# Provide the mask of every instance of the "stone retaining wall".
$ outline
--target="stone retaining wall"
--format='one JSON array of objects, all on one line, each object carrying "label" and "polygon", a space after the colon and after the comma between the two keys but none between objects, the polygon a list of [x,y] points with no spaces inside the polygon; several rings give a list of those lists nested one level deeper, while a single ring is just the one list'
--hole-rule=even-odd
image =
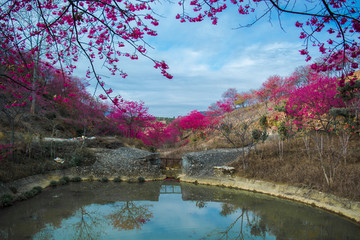
[{"label": "stone retaining wall", "polygon": [[188,153],[184,155],[182,159],[183,173],[189,176],[213,176],[214,174],[213,168],[216,166],[222,166],[234,161],[242,154],[243,149],[239,148],[240,149],[217,149],[199,152]]}]

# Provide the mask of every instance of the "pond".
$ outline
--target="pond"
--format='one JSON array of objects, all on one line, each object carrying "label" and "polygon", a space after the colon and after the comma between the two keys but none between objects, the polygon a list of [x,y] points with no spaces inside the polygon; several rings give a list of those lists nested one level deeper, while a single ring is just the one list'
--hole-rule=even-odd
[{"label": "pond", "polygon": [[324,211],[291,201],[284,200],[261,194],[233,189],[167,181],[158,181],[143,183],[110,183],[91,182],[73,183],[48,190],[27,201],[17,203],[12,207],[0,209],[0,239],[95,239],[223,239],[359,239],[360,229],[358,225],[346,219]]}]

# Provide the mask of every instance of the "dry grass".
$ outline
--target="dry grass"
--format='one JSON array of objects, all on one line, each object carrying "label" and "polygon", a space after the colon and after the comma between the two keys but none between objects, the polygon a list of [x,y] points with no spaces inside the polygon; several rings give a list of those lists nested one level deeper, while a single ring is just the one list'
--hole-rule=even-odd
[{"label": "dry grass", "polygon": [[[277,141],[269,141],[257,147],[257,149],[252,151],[250,155],[248,168],[245,170],[242,169],[241,159],[231,165],[236,167],[238,175],[243,177],[259,179],[280,183],[284,183],[296,186],[332,193],[339,196],[346,197],[351,199],[360,200],[360,179],[359,181],[360,172],[359,137],[350,140],[349,153],[346,162],[342,158],[336,170],[336,174],[333,183],[329,186],[326,181],[315,149],[311,147],[310,158],[301,138],[293,138],[284,142],[284,150],[282,159],[279,154],[279,146]],[[336,148],[336,141],[332,147]]]},{"label": "dry grass", "polygon": [[194,138],[194,134],[190,134],[182,141],[176,144],[176,145],[172,147],[162,148],[158,149],[158,153],[159,152],[161,157],[172,158],[182,158],[182,157],[185,153],[194,152],[204,151],[213,149],[224,148],[232,148],[232,146],[227,142],[225,138],[221,136],[219,132],[213,131],[215,132],[210,132],[208,136],[206,138],[202,139],[198,139],[194,142],[190,141],[186,144],[186,140]]},{"label": "dry grass", "polygon": [[[94,153],[83,147],[81,147],[81,143],[70,143],[48,142],[33,142],[28,144],[21,142],[16,144],[16,148],[14,151],[14,155],[12,160],[10,155],[6,158],[1,160],[0,165],[0,182],[7,182],[33,175],[45,173],[52,170],[64,169],[75,166],[85,166],[93,164],[95,160]],[[63,159],[65,163],[58,163],[53,160],[58,157]]]}]

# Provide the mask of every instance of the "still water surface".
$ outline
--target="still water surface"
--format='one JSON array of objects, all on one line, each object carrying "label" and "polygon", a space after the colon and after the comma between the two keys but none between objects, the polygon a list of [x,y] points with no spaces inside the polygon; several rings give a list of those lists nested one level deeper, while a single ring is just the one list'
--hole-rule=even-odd
[{"label": "still water surface", "polygon": [[17,203],[13,207],[0,209],[0,239],[65,239],[143,239],[147,240],[205,239],[360,239],[360,229],[358,225],[341,217],[305,205],[260,194],[231,189],[174,182],[150,182],[142,184],[86,182],[72,184],[45,191],[31,200]]}]

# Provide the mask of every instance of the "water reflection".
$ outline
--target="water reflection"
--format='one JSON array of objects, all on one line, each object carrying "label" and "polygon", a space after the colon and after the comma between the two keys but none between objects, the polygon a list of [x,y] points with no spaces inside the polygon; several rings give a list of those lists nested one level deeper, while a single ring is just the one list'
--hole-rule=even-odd
[{"label": "water reflection", "polygon": [[353,223],[334,215],[296,203],[258,194],[229,189],[181,183],[157,182],[142,184],[112,183],[103,184],[94,182],[90,183],[73,184],[46,191],[32,199],[28,201],[16,203],[14,207],[0,209],[0,239],[153,239],[297,239],[357,239],[360,234],[360,228]]},{"label": "water reflection", "polygon": [[43,230],[38,233],[34,235],[33,239],[45,240],[58,239],[61,235],[61,239],[87,240],[101,239],[104,232],[102,229],[102,219],[97,215],[100,214],[96,211],[91,211],[84,207],[80,207],[71,218],[71,221],[66,223],[66,220],[62,222],[59,226],[52,224],[47,224]]},{"label": "water reflection", "polygon": [[206,207],[207,203],[203,201],[196,201],[196,206],[201,209],[202,208]]},{"label": "water reflection", "polygon": [[237,209],[238,208],[233,205],[234,204],[227,203],[223,203],[222,206],[220,214],[222,216],[227,216],[234,213]]},{"label": "water reflection", "polygon": [[80,208],[75,215],[74,219],[78,219],[78,221],[73,223],[72,225],[74,229],[70,229],[70,231],[74,233],[73,235],[73,239],[83,240],[88,239],[98,239],[101,235],[101,230],[100,226],[101,222],[101,219],[97,217],[97,213],[95,212],[88,212],[84,207],[80,207]]},{"label": "water reflection", "polygon": [[[261,222],[261,218],[253,214],[245,208],[237,210],[238,208],[231,204],[226,203],[222,205],[222,209],[220,213],[221,216],[226,216],[234,214],[234,215],[238,216],[233,222],[223,229],[218,229],[211,232],[206,235],[203,239],[216,239],[220,240],[224,239],[228,240],[247,239],[266,239],[266,235],[267,231],[266,226],[262,220]],[[270,239],[270,236],[267,237]]]},{"label": "water reflection", "polygon": [[140,229],[145,223],[150,221],[153,216],[152,212],[148,209],[153,205],[145,205],[137,203],[133,201],[125,201],[127,202],[117,203],[113,205],[114,209],[114,213],[111,214],[107,217],[110,221],[112,226],[116,229],[123,230],[127,230]]}]

